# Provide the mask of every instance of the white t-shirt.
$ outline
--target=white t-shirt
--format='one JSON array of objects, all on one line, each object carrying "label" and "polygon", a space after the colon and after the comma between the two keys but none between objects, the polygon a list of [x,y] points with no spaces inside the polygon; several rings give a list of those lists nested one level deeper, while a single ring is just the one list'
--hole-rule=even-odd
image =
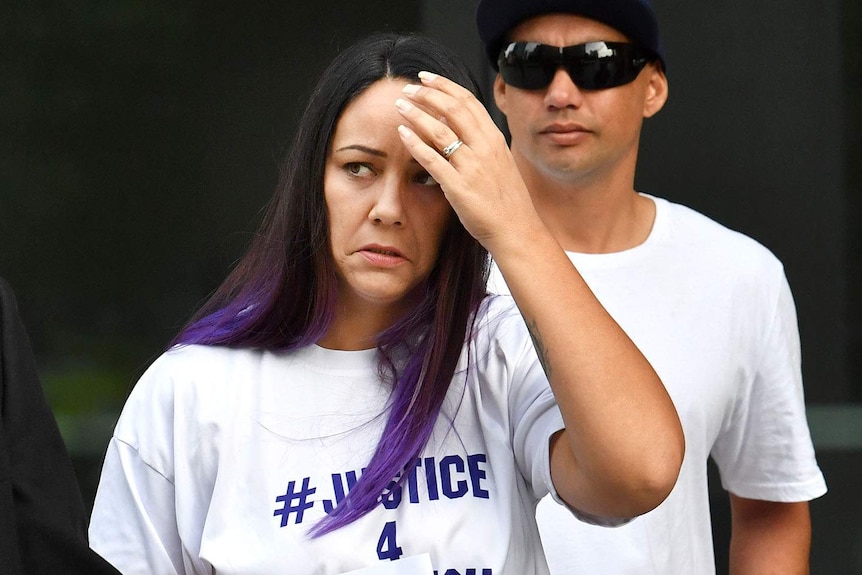
[{"label": "white t-shirt", "polygon": [[536,502],[551,491],[548,438],[564,425],[521,318],[509,297],[491,297],[482,305],[467,378],[462,377],[467,353],[463,355],[431,439],[402,488],[393,491],[375,510],[350,525],[313,540],[306,533],[358,478],[376,446],[384,423],[389,390],[378,378],[376,351],[332,351],[315,346],[288,353],[196,346],[178,347],[160,357],[139,381],[126,404],[109,445],[90,526],[90,545],[126,575],[205,574],[336,574],[428,553],[438,575],[519,575],[548,573],[535,520]]},{"label": "white t-shirt", "polygon": [[[724,488],[744,498],[786,502],[805,501],[821,496],[827,490],[816,460],[805,416],[798,330],[793,299],[780,262],[764,246],[683,206],[655,198],[656,218],[648,241],[630,250],[607,254],[568,254],[598,299],[649,360],[664,383],[678,410],[686,437],[686,455],[677,485],[667,500],[655,510],[617,529],[602,529],[571,520],[563,508],[548,500],[537,507],[540,530],[552,574],[708,575],[715,572],[707,483],[707,459],[711,454],[719,468]],[[492,291],[508,292],[496,267],[492,275]]]}]

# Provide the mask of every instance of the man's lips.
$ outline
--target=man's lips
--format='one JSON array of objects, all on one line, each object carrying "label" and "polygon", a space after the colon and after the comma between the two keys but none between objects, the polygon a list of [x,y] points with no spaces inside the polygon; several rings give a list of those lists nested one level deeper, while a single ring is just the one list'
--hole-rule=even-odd
[{"label": "man's lips", "polygon": [[552,142],[559,145],[573,145],[579,143],[589,136],[592,132],[580,124],[570,123],[555,123],[546,127],[539,132],[541,136],[545,137]]},{"label": "man's lips", "polygon": [[554,123],[544,128],[540,133],[559,133],[582,132],[589,132],[588,128],[576,123]]}]

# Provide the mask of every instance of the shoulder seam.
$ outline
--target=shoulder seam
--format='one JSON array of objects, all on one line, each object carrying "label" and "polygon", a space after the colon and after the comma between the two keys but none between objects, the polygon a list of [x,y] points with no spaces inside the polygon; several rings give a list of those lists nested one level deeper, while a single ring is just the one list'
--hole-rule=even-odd
[{"label": "shoulder seam", "polygon": [[171,486],[175,485],[175,481],[169,477],[155,466],[152,464],[143,456],[138,448],[130,443],[114,435],[112,439],[134,451],[135,453],[144,465],[167,481]]}]

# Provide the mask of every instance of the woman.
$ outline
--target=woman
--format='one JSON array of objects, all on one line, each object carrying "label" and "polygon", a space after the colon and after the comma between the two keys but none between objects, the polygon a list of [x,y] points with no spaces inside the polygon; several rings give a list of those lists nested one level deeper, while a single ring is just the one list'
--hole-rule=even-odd
[{"label": "woman", "polygon": [[[549,491],[588,520],[618,522],[651,509],[669,493],[681,463],[684,444],[675,411],[651,367],[595,300],[563,253],[536,261],[532,253],[549,253],[550,235],[536,215],[502,137],[475,96],[479,91],[459,59],[430,39],[381,34],[342,52],[323,74],[302,119],[278,189],[254,243],[231,275],[139,382],[128,401],[109,446],[91,523],[91,545],[124,573],[340,573],[374,566],[422,573],[547,573],[534,520],[535,502]],[[523,316],[504,298],[485,298],[488,251],[497,260]]]}]

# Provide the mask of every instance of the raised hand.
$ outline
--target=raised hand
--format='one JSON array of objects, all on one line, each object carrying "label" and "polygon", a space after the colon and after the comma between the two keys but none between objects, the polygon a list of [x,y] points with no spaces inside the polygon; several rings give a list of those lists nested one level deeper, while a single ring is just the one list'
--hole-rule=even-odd
[{"label": "raised hand", "polygon": [[409,84],[403,90],[405,98],[397,100],[396,105],[405,119],[405,125],[398,127],[402,140],[413,156],[441,186],[446,196],[465,228],[493,254],[510,240],[521,242],[539,232],[547,233],[533,206],[531,199],[504,138],[482,104],[468,90],[446,78],[427,72],[420,72],[421,85]]}]

